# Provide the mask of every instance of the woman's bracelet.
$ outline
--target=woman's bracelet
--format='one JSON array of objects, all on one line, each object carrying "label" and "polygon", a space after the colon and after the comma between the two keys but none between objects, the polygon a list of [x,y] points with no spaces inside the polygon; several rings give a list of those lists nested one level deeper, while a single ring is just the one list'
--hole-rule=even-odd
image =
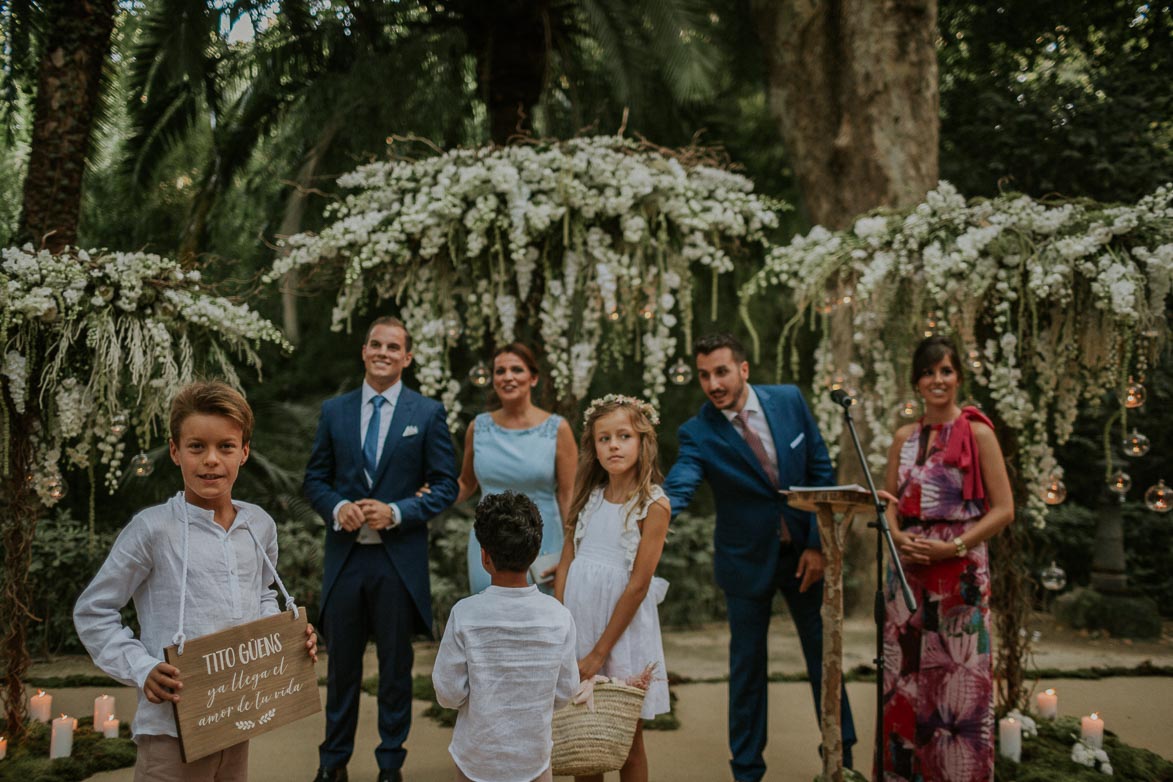
[{"label": "woman's bracelet", "polygon": [[956,549],[956,555],[958,558],[962,558],[966,555],[968,548],[961,537],[955,537],[952,541]]}]

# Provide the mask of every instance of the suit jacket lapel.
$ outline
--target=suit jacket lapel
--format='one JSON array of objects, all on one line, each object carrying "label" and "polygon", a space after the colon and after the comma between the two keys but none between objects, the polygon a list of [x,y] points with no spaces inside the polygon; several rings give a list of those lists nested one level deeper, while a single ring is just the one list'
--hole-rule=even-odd
[{"label": "suit jacket lapel", "polygon": [[789,460],[790,440],[790,430],[787,426],[787,421],[776,398],[764,388],[755,386],[754,389],[757,394],[774,442],[776,456],[775,456],[779,477],[780,488],[789,488],[784,478]]},{"label": "suit jacket lapel", "polygon": [[362,465],[362,440],[361,423],[362,391],[361,387],[350,395],[353,397],[341,406],[341,423],[345,444],[351,452],[356,455],[358,464]]},{"label": "suit jacket lapel", "polygon": [[761,480],[765,484],[772,490],[773,486],[757,458],[741,434],[725,416],[724,413],[709,403],[707,403],[704,409],[712,430],[742,456],[745,461]]},{"label": "suit jacket lapel", "polygon": [[403,433],[414,411],[416,400],[416,394],[404,386],[401,390],[393,412],[392,417],[375,474],[372,480],[372,486],[378,485],[386,472],[389,464],[398,445],[403,438]]}]

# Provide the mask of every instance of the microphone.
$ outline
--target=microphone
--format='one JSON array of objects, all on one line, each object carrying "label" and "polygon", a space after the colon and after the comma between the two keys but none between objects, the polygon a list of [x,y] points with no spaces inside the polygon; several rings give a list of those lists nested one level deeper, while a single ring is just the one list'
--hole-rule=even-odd
[{"label": "microphone", "polygon": [[849,407],[854,404],[854,400],[848,392],[841,388],[833,389],[830,395],[833,402],[845,408]]}]

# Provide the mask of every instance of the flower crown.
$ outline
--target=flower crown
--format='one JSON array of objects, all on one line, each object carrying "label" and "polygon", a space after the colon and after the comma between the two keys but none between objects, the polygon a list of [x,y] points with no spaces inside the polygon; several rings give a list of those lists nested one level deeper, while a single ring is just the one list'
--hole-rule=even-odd
[{"label": "flower crown", "polygon": [[657,411],[650,403],[637,397],[612,393],[593,400],[585,411],[583,420],[584,426],[588,426],[592,417],[599,409],[611,404],[632,406],[637,409],[649,420],[652,425],[658,425],[660,421]]}]

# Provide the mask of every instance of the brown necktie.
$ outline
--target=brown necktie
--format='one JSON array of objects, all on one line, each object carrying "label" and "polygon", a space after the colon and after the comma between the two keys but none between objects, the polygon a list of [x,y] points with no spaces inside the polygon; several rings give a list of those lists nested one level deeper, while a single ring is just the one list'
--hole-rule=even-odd
[{"label": "brown necktie", "polygon": [[[749,424],[748,417],[749,411],[744,408],[735,415],[734,422],[738,425],[738,429],[763,469],[774,488],[779,489],[778,475],[775,467],[770,460],[760,437]],[[787,542],[792,540],[784,519],[780,519],[779,536],[780,540]]]}]

